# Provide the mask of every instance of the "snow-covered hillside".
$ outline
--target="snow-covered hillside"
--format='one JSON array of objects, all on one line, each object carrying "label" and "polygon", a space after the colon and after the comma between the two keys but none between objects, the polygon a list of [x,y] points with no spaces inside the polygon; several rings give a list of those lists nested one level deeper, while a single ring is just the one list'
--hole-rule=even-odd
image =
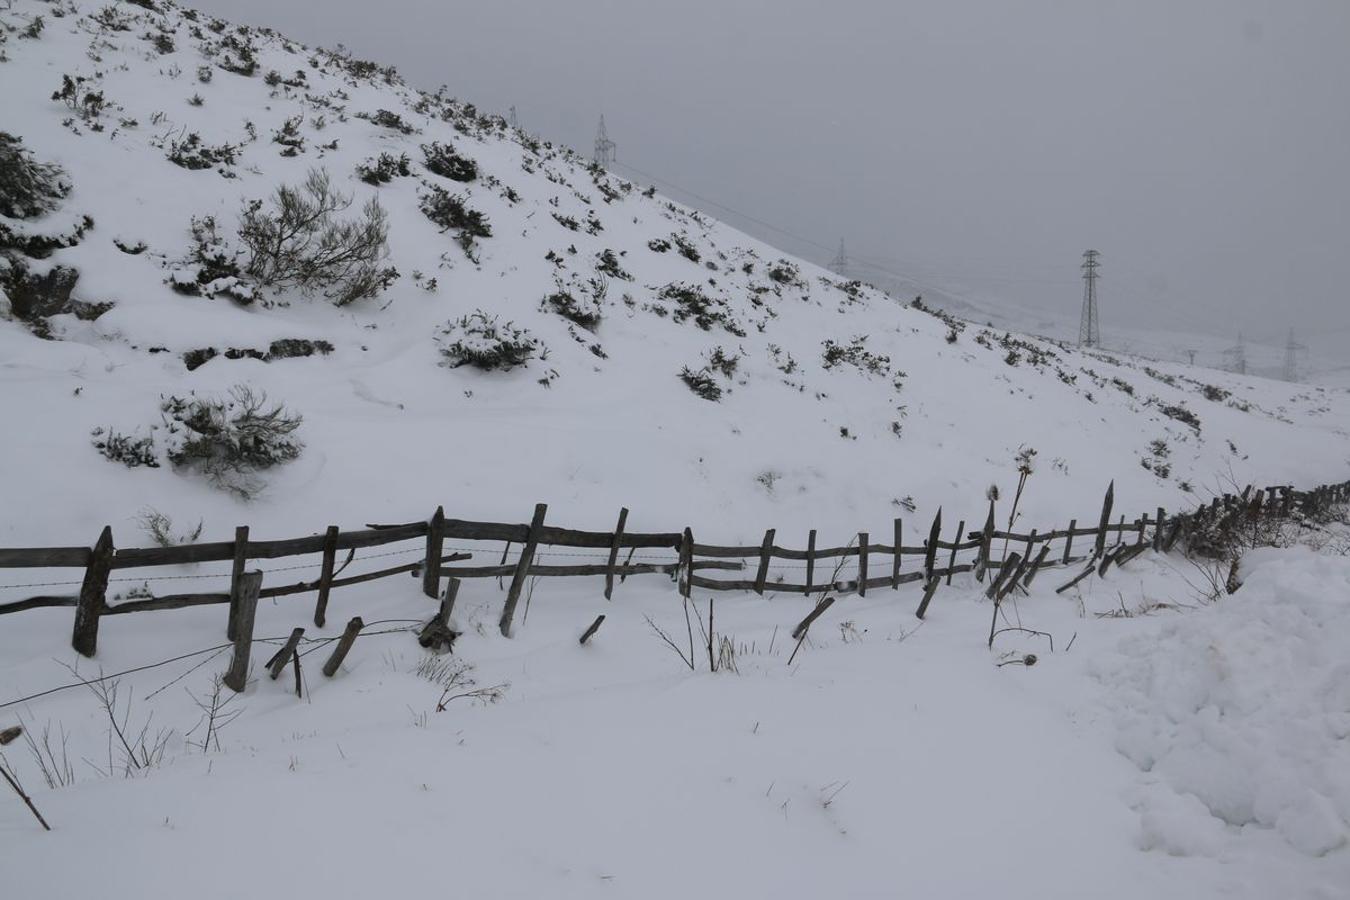
[{"label": "snow-covered hillside", "polygon": [[[1109,480],[1119,514],[1183,510],[1233,486],[1341,482],[1350,466],[1350,393],[1095,353],[982,327],[836,277],[452,99],[407,88],[393,70],[152,0],[95,5],[17,0],[0,8],[0,360],[0,547],[89,544],[109,524],[120,548],[151,543],[151,524],[205,540],[230,540],[241,523],[257,541],[430,516],[521,522],[543,500],[554,524],[608,531],[625,505],[629,532],[694,528],[703,542],[755,544],[773,526],[780,546],[801,547],[809,528],[829,547],[904,519],[907,545],[919,543],[940,506],[947,524],[981,522],[990,484],[1012,493],[1023,460],[1025,527],[1095,521]],[[259,605],[252,682],[208,723],[227,653],[220,605],[108,617],[93,661],[70,650],[71,609],[32,609],[0,619],[0,730],[21,722],[28,736],[0,752],[55,829],[47,834],[0,782],[0,896],[234,897],[259,889],[299,898],[435,893],[469,897],[1160,897],[1343,897],[1350,878],[1350,698],[1347,530],[1335,522],[1294,527],[1234,568],[1151,553],[1057,594],[1068,573],[1047,574],[1000,608],[1010,627],[987,645],[991,603],[969,574],[943,584],[921,623],[906,589],[841,598],[794,652],[787,636],[811,605],[798,594],[721,595],[714,625],[732,659],[718,672],[683,662],[656,629],[696,639],[671,582],[635,575],[607,603],[593,578],[545,579],[529,593],[511,639],[495,628],[503,597],[497,579],[466,580],[454,611],[455,653],[436,656],[414,641],[432,606],[414,578],[387,578],[336,591],[327,626],[312,627],[308,598]],[[222,396],[242,385],[304,416],[297,430],[259,444],[242,431],[228,451],[255,469],[210,477],[215,452],[191,441],[193,397]],[[269,230],[277,189],[307,184],[338,205],[331,245]],[[296,625],[304,625],[303,700],[257,665]],[[6,570],[0,603],[71,582],[82,573]],[[328,645],[352,614],[367,626],[334,679],[317,674]],[[156,570],[159,584],[224,585],[228,564]],[[128,575],[111,587],[116,599],[151,590]],[[318,562],[267,566],[268,585]],[[585,647],[577,636],[602,611],[605,625]],[[712,621],[712,600],[695,590],[694,609]],[[454,365],[489,354],[503,366]]]},{"label": "snow-covered hillside", "polygon": [[[1350,404],[1345,393],[1114,360],[948,321],[794,259],[448,98],[406,88],[393,71],[162,3],[86,7],[22,0],[5,11],[3,122],[37,163],[60,165],[72,189],[52,212],[3,222],[11,247],[36,234],[75,244],[36,259],[10,248],[8,321],[0,322],[0,409],[15,430],[5,449],[5,497],[25,512],[2,522],[4,544],[85,543],[104,521],[124,536],[147,504],[225,538],[240,521],[271,534],[310,533],[329,522],[408,521],[443,503],[458,516],[518,520],[543,499],[557,522],[602,528],[621,504],[634,510],[630,528],[698,527],[711,539],[754,537],[764,528],[885,533],[898,514],[918,533],[939,505],[975,511],[989,483],[1010,484],[1016,450],[1034,446],[1040,466],[1023,507],[1035,521],[1093,512],[1107,480],[1116,479],[1121,510],[1182,509],[1224,481],[1315,484],[1344,477]],[[374,197],[387,215],[388,259],[399,276],[375,296],[338,307],[323,295],[236,276],[247,261],[238,233],[245,208],[319,169],[351,200],[350,220]],[[161,419],[162,397],[219,394],[242,382],[304,415],[299,459],[266,472],[266,488],[251,505],[171,466],[129,469],[99,457],[90,434],[97,427],[143,438]],[[505,372],[446,367],[438,332],[478,310],[527,330],[540,345],[526,365]],[[443,229],[420,207],[459,196],[470,225]],[[686,368],[723,396],[702,399],[679,376]],[[386,154],[387,184],[360,180]],[[425,147],[440,158],[439,175],[427,169]],[[318,346],[330,353],[277,359]],[[162,427],[153,452],[164,462]]]}]

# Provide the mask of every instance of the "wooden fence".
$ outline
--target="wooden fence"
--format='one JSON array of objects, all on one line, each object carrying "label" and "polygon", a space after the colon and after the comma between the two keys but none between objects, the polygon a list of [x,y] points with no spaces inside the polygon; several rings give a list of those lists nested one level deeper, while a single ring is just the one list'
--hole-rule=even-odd
[{"label": "wooden fence", "polygon": [[[1080,528],[1076,519],[1063,529],[1022,533],[998,529],[993,500],[981,528],[968,533],[962,520],[950,540],[944,540],[941,509],[920,546],[902,544],[902,520],[895,519],[892,543],[875,543],[867,532],[842,547],[818,549],[813,529],[803,550],[780,547],[771,528],[757,546],[721,546],[696,542],[691,528],[669,533],[626,532],[627,509],[621,510],[613,532],[573,530],[545,524],[547,506],[539,503],[528,525],[448,519],[439,507],[429,520],[346,532],[332,525],[322,534],[287,540],[252,541],[247,526],[238,527],[233,541],[150,548],[115,548],[111,527],[105,527],[92,547],[0,548],[0,568],[83,569],[80,580],[39,585],[79,585],[78,594],[36,596],[0,604],[0,615],[45,607],[74,607],[73,647],[84,656],[95,655],[100,621],[104,616],[228,603],[227,635],[243,645],[244,669],[257,599],[316,593],[313,623],[322,628],[333,589],[404,574],[420,578],[424,594],[443,603],[422,636],[445,628],[459,578],[510,577],[500,622],[502,634],[510,635],[516,607],[529,578],[603,575],[606,600],[612,596],[617,578],[658,572],[677,579],[681,595],[689,597],[693,590],[857,594],[922,580],[925,589],[917,613],[922,618],[940,582],[969,571],[981,582],[993,573],[986,593],[997,601],[1014,589],[1028,587],[1041,569],[1089,563],[1064,589],[1150,549],[1167,553],[1180,541],[1190,552],[1216,554],[1228,539],[1260,524],[1297,515],[1317,516],[1350,499],[1350,481],[1303,492],[1282,486],[1225,495],[1191,512],[1169,516],[1162,508],[1133,520],[1113,519],[1114,485],[1108,488],[1096,523]],[[108,588],[113,572],[230,561],[229,574],[149,576],[145,579],[229,577],[229,591],[135,596],[109,604]],[[314,580],[261,587],[262,573],[249,570],[249,562],[320,554],[319,563],[282,569],[319,568]],[[416,560],[349,576],[342,574],[360,550],[417,540]],[[541,546],[596,550],[591,563],[556,565],[535,563]],[[506,544],[496,565],[456,566],[480,551],[446,547],[451,541]],[[754,578],[726,579],[699,573],[747,569],[746,561],[754,561]],[[775,563],[804,572],[800,583],[769,575]],[[637,550],[665,550],[675,557],[633,562]],[[520,546],[516,559],[508,560],[512,544]]]}]

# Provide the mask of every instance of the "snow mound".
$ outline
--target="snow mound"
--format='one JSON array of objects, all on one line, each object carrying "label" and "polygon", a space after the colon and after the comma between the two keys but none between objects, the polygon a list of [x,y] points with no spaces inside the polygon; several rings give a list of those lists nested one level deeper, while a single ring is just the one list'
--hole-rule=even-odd
[{"label": "snow mound", "polygon": [[1213,855],[1221,851],[1223,825],[1275,830],[1295,849],[1316,857],[1345,846],[1350,829],[1350,666],[1344,660],[1350,636],[1350,559],[1318,556],[1307,550],[1259,551],[1245,561],[1246,581],[1240,592],[1222,601],[1222,606],[1159,623],[1160,628],[1124,639],[1113,656],[1096,666],[1094,674],[1108,688],[1116,719],[1116,748],[1156,782],[1141,805],[1142,846],[1176,855]]}]

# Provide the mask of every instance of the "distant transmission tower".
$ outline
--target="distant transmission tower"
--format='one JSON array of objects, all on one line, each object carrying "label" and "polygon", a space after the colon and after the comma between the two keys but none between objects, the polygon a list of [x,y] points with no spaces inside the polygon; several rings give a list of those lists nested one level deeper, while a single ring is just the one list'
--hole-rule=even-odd
[{"label": "distant transmission tower", "polygon": [[1224,351],[1224,355],[1228,363],[1229,370],[1235,373],[1245,375],[1247,371],[1247,361],[1245,349],[1245,340],[1243,334],[1239,331],[1236,345]]},{"label": "distant transmission tower", "polygon": [[1100,347],[1100,338],[1096,284],[1099,277],[1099,252],[1091,249],[1084,252],[1082,265],[1084,284],[1084,297],[1080,323],[1079,345],[1086,347]]},{"label": "distant transmission tower", "polygon": [[1193,366],[1195,363],[1195,358],[1197,351],[1194,349],[1188,349],[1184,351],[1188,354],[1189,364]]},{"label": "distant transmission tower", "polygon": [[519,122],[516,107],[513,105],[509,107],[508,122],[509,126],[514,129],[519,129]]},{"label": "distant transmission tower", "polygon": [[849,261],[846,252],[844,241],[841,237],[837,253],[828,265],[828,268],[836,274],[842,277],[846,276],[847,271],[849,267]]},{"label": "distant transmission tower", "polygon": [[1283,370],[1283,379],[1288,382],[1299,382],[1298,361],[1298,356],[1301,351],[1306,351],[1306,346],[1295,342],[1293,328],[1289,330],[1285,351]]},{"label": "distant transmission tower", "polygon": [[608,136],[603,113],[600,118],[596,134],[593,159],[596,164],[607,167],[616,161],[616,145]]}]

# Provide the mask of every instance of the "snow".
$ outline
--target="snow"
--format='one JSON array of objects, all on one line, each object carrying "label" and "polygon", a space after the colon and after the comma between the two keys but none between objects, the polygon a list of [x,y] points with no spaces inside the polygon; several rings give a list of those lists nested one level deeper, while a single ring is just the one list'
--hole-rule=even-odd
[{"label": "snow", "polygon": [[[10,425],[0,469],[0,546],[85,545],[108,523],[120,548],[148,543],[135,519],[148,506],[170,514],[179,533],[203,521],[202,540],[229,540],[240,523],[258,540],[425,518],[440,504],[454,518],[520,522],[543,500],[552,524],[607,530],[626,505],[629,531],[693,530],[700,541],[754,545],[773,526],[779,545],[802,547],[811,528],[827,546],[903,524],[907,544],[922,540],[935,514],[976,527],[991,484],[1012,495],[1019,449],[1038,450],[1017,526],[1045,529],[1094,520],[1109,480],[1121,514],[1186,509],[1236,485],[1343,481],[1350,452],[1350,393],[1092,352],[948,321],[789,257],[720,223],[601,174],[610,203],[580,158],[469,117],[462,106],[349,72],[280,36],[256,34],[259,75],[194,77],[205,56],[181,10],[116,6],[137,25],[118,33],[22,0],[0,13],[11,24],[46,15],[40,39],[8,39],[0,113],[38,157],[67,167],[75,190],[58,211],[31,224],[45,233],[88,212],[97,224],[79,245],[32,264],[78,266],[77,299],[117,304],[94,322],[54,316],[50,341],[15,319],[0,320],[0,416]],[[262,604],[258,635],[333,638],[353,614],[368,624],[337,679],[318,674],[328,647],[306,643],[304,700],[259,674],[235,707],[242,712],[204,752],[197,703],[227,662],[222,650],[118,678],[131,723],[171,729],[162,764],[128,778],[110,770],[107,720],[82,686],[0,709],[0,727],[19,717],[33,734],[65,735],[75,783],[50,789],[22,744],[5,754],[56,830],[44,835],[15,799],[0,795],[0,880],[6,896],[234,897],[259,888],[295,897],[442,892],[475,897],[691,896],[1344,897],[1350,881],[1349,563],[1338,538],[1248,556],[1239,593],[1212,603],[1183,559],[1148,555],[1059,596],[1066,573],[1045,572],[1008,615],[1055,638],[1009,631],[987,650],[990,606],[969,576],[941,589],[921,625],[912,588],[844,598],[821,619],[791,667],[788,633],[811,607],[800,595],[725,595],[716,601],[716,630],[737,645],[737,672],[689,671],[647,623],[684,636],[679,596],[660,576],[632,576],[606,604],[597,579],[541,579],[510,641],[495,631],[503,595],[494,579],[463,585],[454,657],[479,689],[503,686],[499,703],[452,700],[443,713],[410,628],[432,614],[414,579],[383,580],[335,591],[325,629],[310,626],[306,596]],[[318,164],[359,204],[376,192],[391,216],[391,261],[404,275],[384,296],[341,309],[296,293],[267,294],[254,305],[177,294],[193,216],[211,214],[229,232],[241,207]],[[304,454],[267,475],[267,491],[247,503],[173,467],[128,470],[98,457],[89,440],[97,426],[131,432],[157,423],[161,395],[224,392],[242,381],[303,413]],[[73,681],[70,671],[114,673],[224,643],[223,609],[207,607],[104,619],[96,661],[78,659],[69,648],[70,610],[36,610],[5,617],[0,628],[0,704]],[[417,209],[422,145],[437,140],[475,159],[483,178],[450,185],[492,221],[472,260]],[[508,373],[442,365],[437,330],[481,308],[544,341],[550,353]],[[606,249],[634,279],[611,278],[595,333],[575,327],[540,303],[559,284],[586,285]],[[174,167],[158,144],[185,131],[242,145],[231,177]],[[63,72],[94,74],[116,108],[96,133],[48,98]],[[197,348],[263,349],[283,337],[331,341],[332,355],[271,361],[217,357],[189,373],[180,354]],[[695,397],[677,377],[721,349],[743,355],[717,404]],[[228,565],[123,573],[148,590],[221,590]],[[732,323],[676,322],[668,284],[697,285]],[[379,152],[407,153],[416,174],[375,189],[356,180],[355,166]],[[79,571],[6,570],[0,602],[23,598]],[[823,341],[889,357],[885,375],[823,363]],[[283,158],[270,133],[302,112],[306,152]],[[362,553],[348,574],[415,559],[422,548],[397,546],[393,561]],[[406,136],[356,116],[389,109],[422,131]],[[307,72],[305,91],[266,87],[267,70]],[[161,57],[140,37],[153,26],[172,32],[177,50]],[[701,261],[648,245],[683,234]],[[1162,413],[1178,405],[1200,417],[1199,431]],[[576,638],[600,611],[608,618],[587,647]],[[313,575],[273,565],[268,585]],[[331,100],[322,129],[304,94]],[[766,274],[783,259],[799,270],[783,284]],[[604,228],[569,230],[552,213]],[[542,547],[542,562],[578,561]]]}]

